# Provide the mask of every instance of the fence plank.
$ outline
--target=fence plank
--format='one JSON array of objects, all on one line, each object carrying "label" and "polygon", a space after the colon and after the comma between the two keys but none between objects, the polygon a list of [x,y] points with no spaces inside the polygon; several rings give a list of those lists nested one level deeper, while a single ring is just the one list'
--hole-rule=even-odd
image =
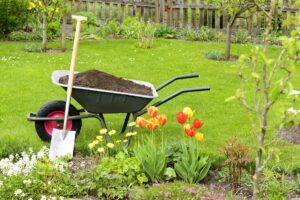
[{"label": "fence plank", "polygon": [[221,27],[220,24],[221,26],[220,21],[220,15],[219,11],[215,10],[215,24],[214,28],[218,30],[222,28]]},{"label": "fence plank", "polygon": [[196,28],[196,9],[195,4],[196,6],[196,0],[192,0],[191,11],[191,24],[193,28]]},{"label": "fence plank", "polygon": [[213,13],[212,15],[213,10],[209,8],[207,10],[207,26],[210,28],[212,28],[212,24],[213,18],[212,20]]}]

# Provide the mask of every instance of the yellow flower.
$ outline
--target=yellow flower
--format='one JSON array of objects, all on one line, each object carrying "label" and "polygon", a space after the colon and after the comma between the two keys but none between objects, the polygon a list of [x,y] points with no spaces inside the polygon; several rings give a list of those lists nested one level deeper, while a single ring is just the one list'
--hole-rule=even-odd
[{"label": "yellow flower", "polygon": [[129,141],[126,139],[122,141],[125,143]]},{"label": "yellow flower", "polygon": [[116,143],[120,143],[121,141],[122,140],[117,140]]},{"label": "yellow flower", "polygon": [[95,145],[99,143],[99,141],[98,140],[94,140],[93,142]]},{"label": "yellow flower", "polygon": [[191,108],[190,107],[186,107],[183,109],[183,113],[187,114],[189,119],[190,118],[194,115],[192,114],[194,114]]},{"label": "yellow flower", "polygon": [[114,146],[114,144],[112,143],[108,143],[106,146],[109,148],[113,148]]},{"label": "yellow flower", "polygon": [[126,132],[126,137],[129,137],[133,135],[131,134],[133,133],[129,132],[127,134]]},{"label": "yellow flower", "polygon": [[127,125],[130,127],[131,127],[137,124],[134,122],[132,122]]},{"label": "yellow flower", "polygon": [[133,136],[138,134],[137,133],[136,130],[134,133],[133,131],[131,135]]},{"label": "yellow flower", "polygon": [[98,147],[97,152],[102,153],[106,150],[102,147],[100,148],[99,149]]},{"label": "yellow flower", "polygon": [[30,10],[34,9],[36,6],[33,2],[30,2],[27,9]]},{"label": "yellow flower", "polygon": [[87,146],[91,149],[93,149],[95,145],[94,143],[91,143]]},{"label": "yellow flower", "polygon": [[195,134],[195,139],[199,142],[201,142],[202,141],[204,136],[203,133],[199,133],[199,132]]},{"label": "yellow flower", "polygon": [[117,132],[114,130],[110,130],[112,131],[108,131],[110,132],[108,133],[110,136],[115,134]]},{"label": "yellow flower", "polygon": [[100,129],[100,134],[106,134],[107,133],[107,129]]},{"label": "yellow flower", "polygon": [[103,141],[103,136],[97,136],[96,139],[100,141]]}]

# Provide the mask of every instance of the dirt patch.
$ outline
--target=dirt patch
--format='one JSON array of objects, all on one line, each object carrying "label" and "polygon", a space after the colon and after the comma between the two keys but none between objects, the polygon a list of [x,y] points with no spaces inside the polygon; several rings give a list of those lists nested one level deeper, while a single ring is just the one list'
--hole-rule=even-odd
[{"label": "dirt patch", "polygon": [[[136,94],[151,96],[153,95],[152,92],[151,88],[148,87],[143,85],[138,84],[128,80],[111,75],[107,73],[96,70],[88,70],[88,71],[76,74],[74,77],[74,85],[83,87],[101,89],[106,90],[110,90],[120,92]],[[67,84],[68,82],[68,76],[64,76],[59,79],[59,82],[63,84]]]},{"label": "dirt patch", "polygon": [[285,128],[281,130],[279,134],[280,138],[281,138],[291,143],[296,145],[300,145],[300,125],[298,126],[294,126],[288,129]]},{"label": "dirt patch", "polygon": [[81,154],[77,154],[73,157],[71,169],[74,173],[81,171],[88,171],[90,170],[92,165],[98,162],[98,160],[94,158],[90,158],[82,155]]}]

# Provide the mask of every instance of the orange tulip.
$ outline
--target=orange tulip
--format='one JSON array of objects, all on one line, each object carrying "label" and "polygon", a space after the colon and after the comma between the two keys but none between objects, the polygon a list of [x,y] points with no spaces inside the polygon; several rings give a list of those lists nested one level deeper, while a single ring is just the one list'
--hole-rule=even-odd
[{"label": "orange tulip", "polygon": [[136,120],[137,125],[142,128],[145,127],[147,122],[146,123],[147,120],[146,119],[142,117],[138,117]]},{"label": "orange tulip", "polygon": [[164,125],[167,123],[167,119],[166,115],[162,114],[163,115],[158,115],[157,119],[158,119],[159,124],[163,126]]},{"label": "orange tulip", "polygon": [[149,117],[154,118],[158,115],[158,109],[159,108],[152,106],[148,108],[147,113],[149,116]]},{"label": "orange tulip", "polygon": [[147,129],[150,130],[154,130],[158,128],[158,124],[157,124],[153,122],[149,121],[146,126]]},{"label": "orange tulip", "polygon": [[186,134],[190,137],[193,137],[195,134],[195,129],[188,124],[187,124],[185,125],[184,126],[184,130]]}]

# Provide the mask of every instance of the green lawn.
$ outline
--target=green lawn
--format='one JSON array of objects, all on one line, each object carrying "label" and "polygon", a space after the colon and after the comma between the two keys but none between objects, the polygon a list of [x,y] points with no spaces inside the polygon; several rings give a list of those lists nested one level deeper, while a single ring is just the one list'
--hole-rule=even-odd
[{"label": "green lawn", "polygon": [[[181,127],[175,120],[176,113],[184,107],[189,106],[196,110],[196,116],[206,123],[202,130],[206,136],[203,145],[203,152],[218,156],[220,147],[230,135],[236,135],[245,143],[251,146],[255,145],[256,137],[252,135],[247,116],[237,102],[224,103],[225,98],[233,95],[239,86],[239,80],[236,74],[236,69],[232,67],[233,63],[207,60],[203,54],[208,51],[222,51],[224,44],[165,40],[157,40],[154,48],[149,50],[135,48],[135,40],[103,40],[99,41],[81,41],[78,58],[77,71],[84,71],[90,69],[102,70],[115,75],[133,79],[148,81],[157,86],[173,76],[194,73],[198,73],[202,76],[198,79],[183,80],[176,82],[159,92],[160,98],[164,97],[182,88],[188,87],[211,86],[211,91],[207,92],[184,94],[160,107],[160,113],[166,113],[169,118],[169,122],[162,130],[168,143],[179,140],[182,136]],[[8,153],[19,151],[31,147],[35,149],[40,148],[43,144],[35,133],[34,124],[26,120],[27,113],[36,111],[49,100],[65,99],[65,92],[60,88],[52,84],[50,79],[52,71],[59,69],[68,69],[71,55],[71,50],[63,54],[53,54],[27,53],[22,50],[26,43],[14,42],[0,42],[0,63],[1,77],[0,82],[1,86],[0,93],[0,155],[4,156]],[[289,171],[300,165],[300,147],[281,142],[281,161],[278,165]],[[87,151],[87,145],[98,133],[99,125],[96,119],[88,119],[83,121],[81,135],[77,138],[76,151]],[[121,127],[124,115],[107,115],[108,126],[115,128]],[[233,54],[249,53],[251,45],[233,45]],[[276,127],[279,120],[279,113],[273,111],[271,125]],[[278,47],[271,47],[270,52],[275,56],[279,51]],[[145,131],[141,131],[141,134],[150,134]],[[298,79],[295,83],[300,84],[299,74]],[[49,44],[54,47],[59,44]],[[73,101],[74,106],[80,107]],[[72,45],[70,41],[69,45],[70,49]]]}]

